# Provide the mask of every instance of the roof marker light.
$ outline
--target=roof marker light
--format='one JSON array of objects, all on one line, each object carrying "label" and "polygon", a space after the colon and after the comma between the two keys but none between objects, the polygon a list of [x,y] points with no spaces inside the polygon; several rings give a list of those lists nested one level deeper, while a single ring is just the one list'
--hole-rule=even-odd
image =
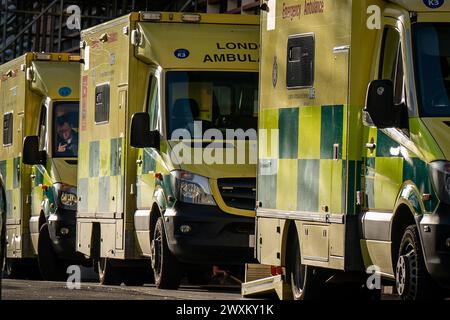
[{"label": "roof marker light", "polygon": [[182,21],[185,22],[200,22],[201,20],[201,15],[197,14],[183,14],[182,17]]},{"label": "roof marker light", "polygon": [[51,54],[40,53],[36,53],[36,60],[49,61],[51,60]]},{"label": "roof marker light", "polygon": [[141,15],[141,19],[144,21],[160,21],[162,18],[162,14],[159,12],[142,12]]},{"label": "roof marker light", "polygon": [[70,55],[69,57],[69,61],[78,62],[80,62],[81,58],[79,55]]}]

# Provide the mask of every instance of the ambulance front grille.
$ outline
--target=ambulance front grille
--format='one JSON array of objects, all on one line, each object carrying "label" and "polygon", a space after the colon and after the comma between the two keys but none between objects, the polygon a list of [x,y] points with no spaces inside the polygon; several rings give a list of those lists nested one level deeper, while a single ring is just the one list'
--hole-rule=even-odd
[{"label": "ambulance front grille", "polygon": [[228,207],[237,208],[237,209],[254,210],[256,201],[256,178],[225,178],[223,179],[218,179],[218,187],[223,200]]}]

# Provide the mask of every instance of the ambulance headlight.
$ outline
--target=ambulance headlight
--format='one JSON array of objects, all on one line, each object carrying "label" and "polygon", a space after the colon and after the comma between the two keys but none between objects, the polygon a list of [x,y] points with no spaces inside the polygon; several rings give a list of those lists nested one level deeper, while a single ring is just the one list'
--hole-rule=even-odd
[{"label": "ambulance headlight", "polygon": [[75,187],[68,185],[57,183],[59,184],[55,184],[55,189],[58,201],[59,206],[64,209],[72,210],[76,210],[77,208],[77,191]]},{"label": "ambulance headlight", "polygon": [[171,176],[172,186],[176,199],[181,202],[193,204],[208,205],[216,205],[216,204],[213,198],[208,179],[205,177],[201,176],[185,171],[180,170],[176,170],[171,172]]},{"label": "ambulance headlight", "polygon": [[440,201],[445,203],[450,204],[450,162],[444,161],[438,161],[430,163],[430,174],[435,190]]}]

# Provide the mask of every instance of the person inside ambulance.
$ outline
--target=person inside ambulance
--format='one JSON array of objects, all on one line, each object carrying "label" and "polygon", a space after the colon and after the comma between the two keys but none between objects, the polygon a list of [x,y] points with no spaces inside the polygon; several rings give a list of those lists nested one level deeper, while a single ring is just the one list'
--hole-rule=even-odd
[{"label": "person inside ambulance", "polygon": [[65,114],[57,118],[57,152],[58,156],[65,157],[76,157],[78,154],[78,133],[74,130],[70,120]]}]

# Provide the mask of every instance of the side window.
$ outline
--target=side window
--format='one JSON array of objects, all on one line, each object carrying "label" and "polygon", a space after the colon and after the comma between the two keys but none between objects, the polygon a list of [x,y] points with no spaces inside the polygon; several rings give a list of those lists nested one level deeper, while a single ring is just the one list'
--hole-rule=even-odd
[{"label": "side window", "polygon": [[400,44],[397,59],[397,63],[395,76],[394,81],[394,102],[395,104],[399,104],[403,102],[404,101],[403,96],[404,98],[404,78],[403,59],[401,47],[401,46]]},{"label": "side window", "polygon": [[47,129],[47,123],[46,119],[47,113],[47,109],[45,105],[44,104],[41,108],[40,119],[38,131],[39,141],[39,150],[41,151],[45,149],[46,149]]},{"label": "side window", "polygon": [[13,141],[13,113],[12,112],[4,114],[3,123],[3,146],[7,146],[12,145]]},{"label": "side window", "polygon": [[158,82],[157,78],[153,75],[152,75],[149,82],[148,94],[147,103],[147,112],[149,113],[150,117],[150,129],[152,130],[156,130],[158,129],[159,107],[159,102],[158,95],[159,93]]},{"label": "side window", "polygon": [[107,84],[102,84],[97,86],[95,92],[95,123],[98,124],[105,123],[109,121],[110,96],[110,87],[109,83]]},{"label": "side window", "polygon": [[314,83],[315,53],[315,39],[313,34],[304,34],[300,35],[291,36],[288,38],[287,53],[287,59],[286,82],[288,89],[305,88],[312,87]]},{"label": "side window", "polygon": [[386,27],[384,31],[382,53],[381,57],[379,78],[392,80],[394,84],[394,101],[397,105],[403,101],[404,85],[404,78],[403,61],[400,33],[395,29],[391,27]]}]

